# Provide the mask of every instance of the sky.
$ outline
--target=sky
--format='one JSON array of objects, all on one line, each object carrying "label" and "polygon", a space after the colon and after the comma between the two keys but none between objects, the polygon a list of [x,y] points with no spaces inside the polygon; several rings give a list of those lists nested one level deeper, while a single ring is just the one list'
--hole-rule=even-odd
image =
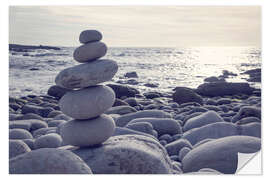
[{"label": "sky", "polygon": [[79,42],[78,38],[81,31],[88,29],[95,29],[100,31],[103,35],[102,41],[106,43],[109,47],[183,47],[214,46],[261,46],[261,10],[259,6],[10,6],[9,13],[9,43],[40,45],[69,46],[78,46]]}]

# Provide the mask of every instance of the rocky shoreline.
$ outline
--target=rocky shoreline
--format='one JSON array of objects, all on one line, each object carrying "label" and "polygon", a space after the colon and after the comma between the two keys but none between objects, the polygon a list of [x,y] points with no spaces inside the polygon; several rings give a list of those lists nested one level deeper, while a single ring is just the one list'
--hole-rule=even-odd
[{"label": "rocky shoreline", "polygon": [[[110,147],[114,138],[118,141],[117,137],[128,138],[133,137],[143,144],[147,144],[145,138],[155,142],[164,151],[158,159],[167,162],[167,172],[151,170],[151,173],[187,173],[191,172],[212,173],[235,173],[237,162],[235,155],[236,152],[246,152],[245,145],[241,145],[242,142],[250,145],[253,153],[260,149],[261,126],[261,98],[259,89],[254,89],[249,91],[245,88],[246,93],[233,94],[208,97],[197,94],[198,90],[193,90],[181,87],[175,88],[173,95],[154,92],[142,94],[137,90],[125,85],[108,84],[114,91],[117,97],[113,106],[104,113],[114,118],[116,126],[114,134],[109,140],[105,142],[106,146]],[[32,95],[19,98],[9,98],[10,116],[9,114],[10,142],[10,158],[35,150],[47,148],[63,149],[67,149],[59,133],[59,127],[63,124],[72,119],[68,116],[62,113],[58,104],[60,98],[65,92],[55,91],[52,93],[52,87],[48,93],[55,96],[45,95],[38,96]],[[91,172],[104,174],[109,173],[148,173],[136,169],[128,171],[111,171],[109,167],[106,171],[102,171],[99,166],[105,166],[101,161],[96,166],[89,161]],[[233,160],[224,161],[222,152],[222,148],[225,149],[227,145],[220,147],[219,141],[231,143],[235,141],[238,145],[232,148],[230,153],[225,154]],[[87,153],[74,150],[73,152],[83,159],[87,157],[83,154]],[[209,149],[204,150],[211,142],[213,147],[209,147],[217,154],[210,154]],[[208,160],[213,158],[215,155],[216,161],[211,164],[207,164]],[[194,168],[197,161],[206,163]],[[196,152],[202,155],[191,156]],[[159,151],[155,148],[150,151]],[[215,149],[221,147],[221,151]],[[204,160],[198,160],[203,156]],[[131,141],[131,146],[135,145]],[[224,167],[219,169],[216,167]]]},{"label": "rocky shoreline", "polygon": [[[98,59],[106,54],[107,48],[105,44],[101,42],[102,36],[100,32],[93,30],[86,30],[81,33],[79,41],[83,44],[74,51],[74,59],[82,64],[62,70],[55,78],[56,85],[49,87],[47,95],[30,95],[18,98],[9,97],[9,170],[11,174],[181,174],[185,173],[222,174],[235,174],[237,167],[237,153],[255,153],[261,149],[261,90],[253,88],[247,83],[234,83],[226,82],[226,77],[235,75],[227,71],[223,73],[223,77],[208,77],[203,84],[194,89],[183,87],[175,87],[171,93],[163,93],[156,91],[142,93],[138,89],[122,84],[105,84],[117,73],[118,67],[116,61],[105,59]],[[136,73],[132,72],[125,75],[126,77],[139,78]],[[148,85],[158,90],[154,83]],[[257,69],[253,74],[259,75]]]}]

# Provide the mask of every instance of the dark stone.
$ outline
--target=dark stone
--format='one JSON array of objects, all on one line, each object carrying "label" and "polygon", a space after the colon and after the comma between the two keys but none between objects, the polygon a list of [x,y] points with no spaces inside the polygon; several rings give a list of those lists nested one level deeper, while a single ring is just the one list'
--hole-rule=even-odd
[{"label": "dark stone", "polygon": [[131,97],[135,97],[135,94],[139,94],[140,92],[136,89],[125,85],[115,84],[108,84],[105,86],[108,86],[114,90],[116,97],[117,98],[121,98],[122,96]]},{"label": "dark stone", "polygon": [[38,106],[32,105],[24,105],[22,108],[22,114],[32,113],[37,114],[43,117],[47,117],[50,112],[54,110],[53,108],[49,107],[43,108]]},{"label": "dark stone", "polygon": [[148,92],[143,94],[147,99],[151,99],[161,97],[161,95],[159,93],[155,92]]},{"label": "dark stone", "polygon": [[203,104],[203,100],[201,96],[199,96],[196,92],[195,93],[192,89],[184,87],[177,87],[176,91],[173,94],[173,101],[179,103],[177,104],[181,104],[191,102],[196,102],[200,104]]},{"label": "dark stone", "polygon": [[40,69],[38,68],[31,68],[28,70],[32,71],[36,71]]},{"label": "dark stone", "polygon": [[10,102],[9,107],[16,111],[22,107],[16,103],[11,103]]},{"label": "dark stone", "polygon": [[248,83],[236,83],[220,82],[216,82],[214,83],[205,83],[200,85],[196,90],[197,93],[204,96],[208,96],[212,97],[217,96],[222,96],[229,95],[242,94],[251,95],[254,89],[255,88],[250,87]]},{"label": "dark stone", "polygon": [[114,103],[113,106],[113,107],[117,106],[130,105],[128,103],[120,99],[116,98]]},{"label": "dark stone", "polygon": [[127,72],[124,76],[124,77],[131,78],[138,78],[138,76],[136,72]]},{"label": "dark stone", "polygon": [[125,102],[129,104],[129,105],[133,107],[138,105],[138,103],[136,99],[137,98],[134,98],[130,97],[132,98],[128,98],[124,100]]},{"label": "dark stone", "polygon": [[225,79],[216,77],[217,76],[210,76],[212,77],[208,77],[204,79],[204,82],[211,82],[209,83],[214,82],[225,82]]},{"label": "dark stone", "polygon": [[71,91],[65,88],[59,87],[61,86],[54,85],[52,86],[48,89],[48,90],[47,94],[51,96],[56,97],[58,99],[60,99],[66,92]]},{"label": "dark stone", "polygon": [[144,86],[154,88],[154,87],[158,87],[159,85],[158,84],[150,83],[145,83]]}]

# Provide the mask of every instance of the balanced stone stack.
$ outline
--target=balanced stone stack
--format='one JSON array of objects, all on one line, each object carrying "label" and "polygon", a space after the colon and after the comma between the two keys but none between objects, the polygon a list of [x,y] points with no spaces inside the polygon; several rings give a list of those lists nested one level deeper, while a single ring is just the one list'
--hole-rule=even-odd
[{"label": "balanced stone stack", "polygon": [[80,33],[79,41],[83,44],[75,50],[73,56],[75,60],[81,64],[62,70],[57,76],[55,80],[56,84],[64,88],[70,89],[72,90],[68,92],[60,99],[59,104],[61,111],[65,114],[75,119],[71,120],[60,126],[60,134],[65,144],[82,147],[98,145],[106,141],[109,137],[113,135],[115,128],[115,124],[113,120],[110,116],[103,114],[103,113],[112,106],[115,100],[115,93],[110,87],[99,84],[111,80],[118,70],[118,66],[115,61],[107,59],[98,59],[105,55],[107,51],[107,47],[104,43],[99,41],[102,39],[102,34],[95,30],[87,30]]}]

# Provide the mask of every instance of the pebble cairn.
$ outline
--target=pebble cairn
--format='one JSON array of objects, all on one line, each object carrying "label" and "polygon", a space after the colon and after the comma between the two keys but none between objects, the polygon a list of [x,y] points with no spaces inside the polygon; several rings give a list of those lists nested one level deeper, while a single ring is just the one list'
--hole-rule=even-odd
[{"label": "pebble cairn", "polygon": [[[59,104],[61,111],[74,119],[69,121],[61,126],[59,129],[60,134],[65,144],[82,147],[94,146],[101,144],[114,134],[115,126],[114,120],[110,116],[103,114],[103,113],[112,106],[115,100],[115,93],[110,87],[99,84],[108,80],[106,74],[109,74],[111,80],[117,71],[118,67],[115,61],[100,58],[105,55],[107,51],[107,46],[103,43],[99,41],[102,39],[102,34],[95,30],[86,30],[80,33],[79,42],[84,44],[75,49],[73,56],[75,60],[82,64],[62,70],[57,76],[55,81],[57,85],[72,90],[68,92],[60,99]],[[95,74],[94,72],[108,66],[114,66],[109,68],[105,69],[103,74],[99,73]],[[85,75],[93,73],[92,77]],[[83,69],[82,71],[78,70],[78,66]],[[110,68],[114,69],[114,72],[110,71]],[[68,75],[67,70],[72,73]]]}]

